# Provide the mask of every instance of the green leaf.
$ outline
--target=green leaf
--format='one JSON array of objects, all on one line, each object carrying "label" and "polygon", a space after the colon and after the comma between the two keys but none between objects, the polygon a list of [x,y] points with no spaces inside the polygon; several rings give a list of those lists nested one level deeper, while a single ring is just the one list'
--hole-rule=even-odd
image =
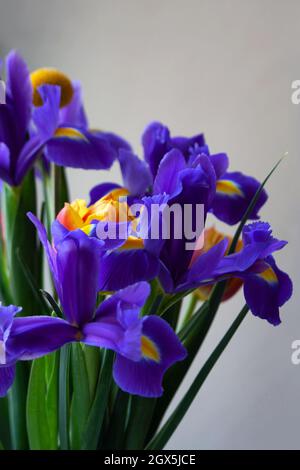
[{"label": "green leaf", "polygon": [[40,285],[41,275],[41,269],[38,256],[37,241],[37,237],[35,228],[26,215],[28,211],[36,213],[36,193],[35,176],[32,170],[26,177],[20,187],[16,188],[12,188],[6,185],[4,189],[5,223],[7,250],[7,255],[9,274],[14,303],[23,307],[23,315],[29,315],[39,311],[39,305],[35,297],[32,292],[27,276],[22,268],[20,261],[20,256],[35,280],[37,285]]},{"label": "green leaf", "polygon": [[230,341],[245,317],[249,309],[246,304],[225,335],[212,353],[199,372],[185,395],[167,421],[154,438],[150,441],[146,447],[147,450],[156,450],[163,449],[185,415],[201,387],[205,380]]},{"label": "green leaf", "polygon": [[32,364],[28,390],[27,403],[27,426],[30,449],[35,450],[56,450],[58,447],[58,419],[57,415],[58,405],[58,353],[53,353],[39,359],[34,360]]},{"label": "green leaf", "polygon": [[9,415],[12,449],[17,450],[24,450],[28,449],[28,442],[26,424],[26,403],[28,380],[28,364],[24,362],[19,361],[16,365],[15,379],[13,384],[8,393]]},{"label": "green leaf", "polygon": [[149,428],[157,400],[152,398],[146,398],[135,396],[133,396],[131,400],[131,407],[127,429],[126,434],[125,449],[134,450],[140,450],[144,448]]},{"label": "green leaf", "polygon": [[103,359],[94,399],[91,407],[85,429],[83,433],[82,442],[82,449],[89,450],[97,450],[98,444],[100,438],[105,415],[108,406],[108,402],[112,381],[112,369],[114,357],[114,352],[107,350],[103,352]]},{"label": "green leaf", "polygon": [[126,429],[128,417],[128,411],[130,407],[130,395],[118,389],[114,403],[112,414],[109,418],[109,423],[107,432],[105,434],[103,446],[106,450],[119,450],[124,449],[124,440],[127,435]]},{"label": "green leaf", "polygon": [[8,400],[7,395],[6,397],[0,398],[0,439],[6,449],[11,449],[10,432],[9,422],[8,405]]},{"label": "green leaf", "polygon": [[89,379],[84,355],[83,346],[79,343],[75,343],[71,345],[71,358],[72,378],[73,392],[71,406],[70,424],[71,434],[71,450],[79,450],[81,447],[81,440],[87,421],[91,404],[92,397],[91,397],[89,385]]},{"label": "green leaf", "polygon": [[69,425],[70,403],[70,357],[71,345],[67,344],[60,349],[59,374],[59,430],[60,450],[69,450]]}]

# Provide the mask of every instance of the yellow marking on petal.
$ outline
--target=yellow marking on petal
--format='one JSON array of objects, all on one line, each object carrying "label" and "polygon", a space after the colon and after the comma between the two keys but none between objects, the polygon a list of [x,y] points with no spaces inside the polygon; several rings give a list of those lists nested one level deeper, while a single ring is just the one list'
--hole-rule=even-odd
[{"label": "yellow marking on petal", "polygon": [[55,132],[54,136],[57,138],[68,138],[78,140],[83,140],[87,142],[88,142],[88,139],[85,137],[86,136],[76,129],[68,127],[59,127]]},{"label": "yellow marking on petal", "polygon": [[271,267],[269,267],[265,270],[257,275],[270,284],[276,284],[278,281],[278,279],[274,271]]},{"label": "yellow marking on petal", "polygon": [[218,180],[217,183],[216,187],[217,193],[225,194],[229,196],[243,196],[243,193],[237,185],[233,182],[229,180]]},{"label": "yellow marking on petal", "polygon": [[143,249],[144,247],[144,243],[143,239],[137,238],[139,237],[129,236],[125,243],[119,248],[122,250],[139,249]]},{"label": "yellow marking on petal", "polygon": [[55,85],[60,86],[61,92],[60,107],[63,107],[70,103],[73,97],[74,90],[70,79],[64,74],[58,70],[53,68],[43,68],[35,70],[31,73],[30,77],[33,89],[33,104],[36,106],[43,106],[43,101],[40,94],[38,90],[39,87],[46,84],[51,85]]},{"label": "yellow marking on petal", "polygon": [[154,342],[149,338],[147,336],[143,335],[141,339],[141,346],[142,354],[144,358],[152,360],[155,362],[159,362],[160,360],[160,354],[158,349]]}]

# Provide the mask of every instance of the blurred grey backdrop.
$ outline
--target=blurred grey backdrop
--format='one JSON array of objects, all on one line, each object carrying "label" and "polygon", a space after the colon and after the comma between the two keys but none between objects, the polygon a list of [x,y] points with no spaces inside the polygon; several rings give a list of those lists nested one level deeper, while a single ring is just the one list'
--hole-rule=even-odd
[{"label": "blurred grey backdrop", "polygon": [[[0,0],[0,48],[2,57],[12,48],[16,48],[25,56],[31,69],[43,66],[56,66],[83,83],[85,103],[91,126],[115,131],[129,139],[140,153],[140,134],[149,120],[158,119],[169,125],[174,134],[192,134],[203,130],[213,151],[226,151],[231,159],[231,169],[242,171],[262,179],[280,156],[288,150],[289,155],[268,185],[270,198],[262,213],[262,218],[270,221],[276,234],[290,242],[287,249],[277,257],[281,266],[291,274],[295,285],[294,299],[282,310],[282,325],[276,328],[249,315],[208,379],[181,425],[167,447],[171,449],[300,449],[300,367],[291,364],[291,342],[300,338],[299,283],[299,243],[300,107],[291,103],[291,82],[300,78],[300,2],[296,0],[26,0]],[[212,348],[236,315],[244,300],[241,293],[223,306],[185,384],[178,394],[179,398]],[[97,172],[69,171],[73,197],[86,197],[90,188],[101,181],[119,179],[119,170],[115,165],[111,173]]]}]

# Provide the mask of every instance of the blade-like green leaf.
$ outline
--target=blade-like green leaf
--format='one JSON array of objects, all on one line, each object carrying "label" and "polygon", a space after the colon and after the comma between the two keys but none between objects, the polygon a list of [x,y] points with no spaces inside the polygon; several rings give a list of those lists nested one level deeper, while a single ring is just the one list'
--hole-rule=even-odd
[{"label": "blade-like green leaf", "polygon": [[97,449],[98,444],[100,437],[103,423],[108,404],[109,395],[112,381],[112,368],[114,357],[114,352],[107,350],[103,352],[103,359],[94,400],[92,405],[90,411],[82,439],[82,449],[89,450],[93,450]]},{"label": "blade-like green leaf", "polygon": [[67,344],[61,348],[60,352],[59,371],[59,430],[60,450],[69,450],[69,425],[70,403],[70,351],[71,345]]},{"label": "blade-like green leaf", "polygon": [[37,237],[35,228],[26,215],[28,211],[36,213],[36,191],[35,176],[32,170],[26,177],[19,188],[12,188],[6,185],[4,193],[5,211],[5,225],[9,274],[11,284],[14,303],[23,307],[23,315],[29,315],[34,312],[38,312],[39,305],[28,284],[27,276],[24,272],[20,263],[20,256],[35,280],[37,285],[40,285],[41,273],[41,269],[37,253]]},{"label": "blade-like green leaf", "polygon": [[197,375],[184,397],[161,429],[154,438],[150,441],[146,447],[149,450],[156,450],[163,449],[170,438],[185,415],[201,387],[205,380],[230,341],[245,317],[249,309],[246,304],[227,332],[208,359]]},{"label": "blade-like green leaf", "polygon": [[92,398],[90,394],[89,383],[89,379],[84,354],[83,347],[79,342],[71,345],[71,363],[73,392],[72,396],[70,420],[71,438],[71,449],[78,450],[81,448],[81,441],[88,417]]},{"label": "blade-like green leaf", "polygon": [[105,434],[103,444],[104,449],[109,450],[119,450],[124,449],[124,444],[126,429],[127,422],[128,416],[128,410],[130,406],[130,395],[118,389],[114,404],[113,410],[111,415],[109,418],[109,424],[108,429]]},{"label": "blade-like green leaf", "polygon": [[10,435],[9,422],[8,404],[8,400],[7,395],[6,397],[0,398],[0,439],[6,449],[10,449],[11,447]]},{"label": "blade-like green leaf", "polygon": [[28,364],[24,362],[18,362],[16,365],[16,371],[14,383],[8,393],[9,413],[10,426],[12,449],[17,450],[24,450],[28,449],[28,442],[26,424],[26,401],[29,371],[28,370]]},{"label": "blade-like green leaf", "polygon": [[30,449],[35,450],[56,450],[58,447],[58,418],[57,414],[58,406],[58,353],[53,353],[49,355],[35,360],[32,364],[28,390],[27,403],[27,426]]}]

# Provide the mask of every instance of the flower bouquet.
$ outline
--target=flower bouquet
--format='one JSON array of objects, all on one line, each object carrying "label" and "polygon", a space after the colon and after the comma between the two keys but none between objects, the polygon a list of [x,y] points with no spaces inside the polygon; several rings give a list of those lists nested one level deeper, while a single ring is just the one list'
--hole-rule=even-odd
[{"label": "flower bouquet", "polygon": [[[229,162],[226,153],[211,154],[202,134],[191,137],[173,137],[166,126],[158,122],[151,123],[142,135],[143,159],[138,158],[127,141],[113,133],[90,129],[82,103],[80,84],[57,70],[45,68],[30,73],[23,59],[14,51],[7,56],[5,66],[6,100],[0,107],[0,175],[1,183],[0,292],[0,446],[5,449],[162,449],[178,426],[205,380],[248,312],[276,326],[280,323],[279,309],[292,295],[292,281],[276,264],[273,254],[287,243],[274,237],[270,225],[257,220],[267,197],[264,187],[271,173],[261,185],[254,177],[228,170]],[[242,287],[246,301],[232,325],[204,363],[186,393],[166,420],[165,414],[207,335],[222,302],[234,295]],[[122,186],[111,181],[92,188],[89,202],[81,199],[70,202],[65,167],[100,170],[108,170],[115,161],[119,163],[123,179]],[[234,237],[221,233],[207,222],[214,217],[231,226],[237,225]]]}]

